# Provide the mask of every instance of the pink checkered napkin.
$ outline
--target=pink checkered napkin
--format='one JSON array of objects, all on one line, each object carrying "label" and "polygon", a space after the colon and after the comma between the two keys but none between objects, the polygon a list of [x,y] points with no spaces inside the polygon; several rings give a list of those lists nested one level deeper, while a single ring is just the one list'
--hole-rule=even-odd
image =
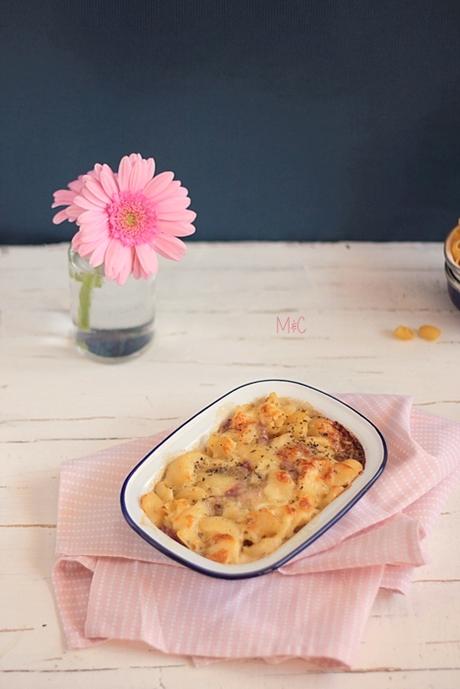
[{"label": "pink checkered napkin", "polygon": [[57,559],[53,576],[56,598],[67,643],[70,648],[82,648],[107,639],[140,640],[165,653],[191,656],[196,659],[243,658],[259,657],[274,662],[295,656],[323,665],[350,666],[379,587],[405,592],[414,568],[426,562],[421,544],[460,469],[460,424],[414,411],[410,397],[345,394],[342,398],[378,425],[387,440],[389,455],[386,471],[353,509],[318,540],[279,571],[261,577],[240,581],[216,580],[194,572],[168,559],[137,536],[124,521],[119,508],[119,492],[125,475],[162,436],[138,439],[62,465],[57,534]]}]

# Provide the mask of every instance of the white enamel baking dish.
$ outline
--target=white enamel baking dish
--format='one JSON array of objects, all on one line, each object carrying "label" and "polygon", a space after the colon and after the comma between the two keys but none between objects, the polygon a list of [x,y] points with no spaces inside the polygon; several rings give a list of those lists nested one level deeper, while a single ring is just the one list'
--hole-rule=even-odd
[{"label": "white enamel baking dish", "polygon": [[[300,382],[278,379],[268,379],[244,384],[230,391],[191,417],[144,457],[125,479],[120,495],[122,512],[129,525],[146,541],[163,553],[178,562],[200,573],[223,579],[241,579],[265,574],[281,566],[311,544],[344,515],[362,497],[381,474],[386,464],[387,454],[385,440],[377,427],[360,413],[327,393]],[[271,392],[309,403],[326,416],[337,421],[354,434],[362,444],[365,454],[365,466],[363,471],[348,488],[306,525],[270,555],[251,563],[227,565],[212,561],[190,550],[167,535],[148,520],[140,508],[140,496],[149,491],[162,474],[166,465],[177,455],[196,447],[210,435],[237,405],[249,403]]]}]

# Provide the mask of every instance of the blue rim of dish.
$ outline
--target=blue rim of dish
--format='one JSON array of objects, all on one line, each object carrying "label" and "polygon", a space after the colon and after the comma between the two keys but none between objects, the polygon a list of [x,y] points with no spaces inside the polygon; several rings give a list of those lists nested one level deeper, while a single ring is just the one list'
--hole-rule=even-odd
[{"label": "blue rim of dish", "polygon": [[[366,493],[382,473],[386,465],[388,456],[387,445],[383,435],[376,425],[365,416],[350,405],[322,390],[301,382],[285,379],[272,378],[253,381],[239,385],[203,408],[180,425],[142,458],[129,473],[123,483],[120,494],[121,511],[126,521],[133,530],[147,542],[169,558],[197,572],[215,578],[231,580],[244,579],[265,575],[279,568],[297,555],[319,538],[347,513]],[[330,520],[302,543],[278,561],[266,567],[246,573],[233,574],[226,572],[216,572],[192,563],[160,543],[148,534],[132,519],[126,506],[125,493],[130,479],[140,466],[162,445],[182,428],[203,412],[213,406],[232,393],[242,388],[261,383],[274,382],[291,383],[305,387],[320,393],[347,407],[370,424],[378,434],[382,443],[383,453],[383,459],[378,469],[361,490]]]}]

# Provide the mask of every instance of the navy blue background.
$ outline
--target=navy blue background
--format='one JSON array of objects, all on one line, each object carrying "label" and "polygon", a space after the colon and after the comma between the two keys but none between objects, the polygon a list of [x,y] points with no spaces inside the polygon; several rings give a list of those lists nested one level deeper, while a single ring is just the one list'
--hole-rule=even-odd
[{"label": "navy blue background", "polygon": [[15,243],[68,239],[74,231],[73,225],[52,226],[49,205],[52,191],[101,160],[116,166],[121,155],[132,150],[156,157],[158,170],[172,169],[190,190],[194,209],[199,213],[196,239],[441,239],[460,214],[460,3],[456,0],[367,1],[233,0],[0,0],[0,241]]}]

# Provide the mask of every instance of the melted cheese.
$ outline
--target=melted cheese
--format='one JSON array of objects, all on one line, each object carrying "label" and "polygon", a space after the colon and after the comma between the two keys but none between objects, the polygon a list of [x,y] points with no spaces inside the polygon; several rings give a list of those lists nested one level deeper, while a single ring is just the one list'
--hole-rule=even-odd
[{"label": "melted cheese", "polygon": [[270,554],[306,524],[349,485],[363,469],[364,453],[358,441],[341,425],[325,417],[310,406],[272,393],[261,400],[236,408],[224,424],[211,435],[203,447],[181,455],[171,461],[160,480],[140,499],[141,507],[152,522],[191,549],[210,559],[228,564],[252,561]]}]

